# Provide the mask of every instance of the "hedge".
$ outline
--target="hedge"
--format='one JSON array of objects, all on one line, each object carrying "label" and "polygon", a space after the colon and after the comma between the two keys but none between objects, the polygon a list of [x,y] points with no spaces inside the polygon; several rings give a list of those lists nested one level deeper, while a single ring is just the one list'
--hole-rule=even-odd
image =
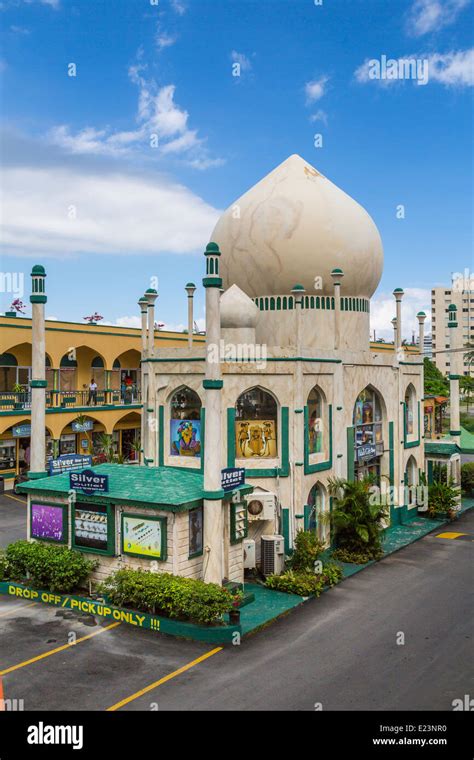
[{"label": "hedge", "polygon": [[66,547],[47,543],[31,542],[20,540],[8,546],[4,555],[0,562],[0,580],[15,580],[19,581],[28,580],[32,585],[59,593],[69,593],[82,585],[96,566],[96,561],[87,558],[82,554]]}]

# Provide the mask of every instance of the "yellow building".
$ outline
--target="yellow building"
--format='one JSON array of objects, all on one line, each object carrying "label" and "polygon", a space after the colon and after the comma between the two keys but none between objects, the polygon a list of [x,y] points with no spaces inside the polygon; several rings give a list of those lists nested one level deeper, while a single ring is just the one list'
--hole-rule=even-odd
[{"label": "yellow building", "polygon": [[[106,434],[115,454],[121,454],[127,460],[136,460],[139,454],[136,450],[140,437],[141,411],[141,372],[140,367],[141,329],[60,321],[46,321],[46,437],[48,457],[74,453],[80,453],[103,457]],[[31,393],[29,384],[31,377],[32,341],[31,319],[8,311],[0,320],[0,476],[5,479],[7,486],[20,471],[28,466],[30,435]],[[155,340],[158,347],[181,347],[188,343],[188,335],[156,330]],[[88,389],[93,379],[97,387],[96,393],[90,394]],[[204,343],[204,337],[196,335],[193,341]]]}]

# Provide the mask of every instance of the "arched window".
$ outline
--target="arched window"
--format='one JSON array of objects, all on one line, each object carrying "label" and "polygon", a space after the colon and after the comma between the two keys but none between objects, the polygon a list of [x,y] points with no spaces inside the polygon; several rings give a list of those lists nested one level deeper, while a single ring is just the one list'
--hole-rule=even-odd
[{"label": "arched window", "polygon": [[324,452],[325,440],[325,436],[323,416],[324,410],[323,408],[324,404],[322,394],[317,388],[313,388],[310,392],[307,399],[308,413],[308,428],[307,432],[308,438],[308,451],[309,455]]},{"label": "arched window", "polygon": [[238,398],[235,409],[235,437],[236,455],[237,459],[252,458],[274,458],[278,455],[277,436],[277,403],[271,394],[258,387],[246,391]]},{"label": "arched window", "polygon": [[357,478],[361,479],[367,476],[373,476],[378,480],[380,476],[380,458],[383,453],[383,431],[381,403],[377,392],[368,385],[359,395],[356,400],[353,413],[354,437],[355,449],[354,453],[355,461],[355,473]]},{"label": "arched window", "polygon": [[201,451],[201,401],[196,392],[186,386],[176,391],[170,399],[170,455],[175,456],[200,457]]},{"label": "arched window", "polygon": [[406,464],[405,477],[405,484],[407,487],[407,493],[406,502],[409,507],[416,503],[416,487],[418,483],[418,471],[416,461],[414,456],[410,456]]},{"label": "arched window", "polygon": [[104,361],[100,356],[96,356],[91,363],[91,369],[90,373],[92,378],[93,377],[97,385],[99,390],[104,390],[105,386],[105,376]]},{"label": "arched window", "polygon": [[69,354],[65,354],[60,361],[59,378],[59,390],[64,391],[75,391],[77,386],[76,382],[77,360],[70,358]]},{"label": "arched window", "polygon": [[324,510],[325,502],[325,496],[324,489],[320,483],[315,483],[312,487],[308,495],[307,501],[307,505],[309,508],[309,513],[307,521],[307,530],[316,533],[319,540],[323,540],[324,532],[324,527],[322,521],[322,514]]},{"label": "arched window", "polygon": [[415,415],[416,397],[416,393],[413,385],[410,383],[406,389],[405,398],[405,429],[407,438],[415,435]]}]

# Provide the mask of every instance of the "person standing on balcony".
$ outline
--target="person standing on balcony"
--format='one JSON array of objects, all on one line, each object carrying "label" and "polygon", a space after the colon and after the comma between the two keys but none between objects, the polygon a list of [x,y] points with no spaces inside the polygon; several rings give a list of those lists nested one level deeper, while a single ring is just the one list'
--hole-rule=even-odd
[{"label": "person standing on balcony", "polygon": [[97,405],[97,385],[93,377],[89,385],[89,393],[87,405],[91,405],[93,402],[93,405]]}]

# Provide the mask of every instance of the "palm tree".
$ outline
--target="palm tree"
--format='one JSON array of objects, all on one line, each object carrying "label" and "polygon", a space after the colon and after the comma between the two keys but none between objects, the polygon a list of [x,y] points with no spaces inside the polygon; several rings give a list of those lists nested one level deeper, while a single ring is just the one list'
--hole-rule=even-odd
[{"label": "palm tree", "polygon": [[388,513],[387,507],[380,503],[380,499],[373,503],[371,488],[374,484],[374,479],[369,477],[362,480],[351,481],[339,478],[329,479],[328,484],[329,495],[333,497],[333,507],[328,516],[329,522],[334,532],[336,547],[351,552],[368,554],[376,556],[381,552],[382,520],[386,518]]}]

